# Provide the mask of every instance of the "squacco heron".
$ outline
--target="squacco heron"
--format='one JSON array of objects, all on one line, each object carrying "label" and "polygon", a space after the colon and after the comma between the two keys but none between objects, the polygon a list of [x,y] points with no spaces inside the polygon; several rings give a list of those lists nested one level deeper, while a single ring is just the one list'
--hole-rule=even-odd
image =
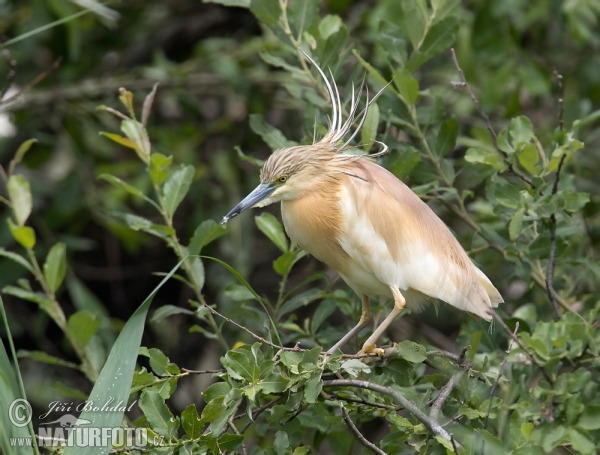
[{"label": "squacco heron", "polygon": [[[362,312],[359,322],[327,352],[332,353],[345,344],[372,321],[369,297],[393,298],[394,307],[363,345],[361,353],[381,353],[375,343],[406,306],[417,309],[429,298],[440,299],[455,307],[491,321],[491,309],[503,301],[501,295],[484,273],[478,269],[442,220],[405,184],[369,157],[344,153],[364,123],[369,105],[378,97],[381,91],[369,101],[367,92],[366,108],[357,114],[360,96],[355,97],[353,87],[348,116],[344,122],[339,93],[334,80],[330,82],[319,66],[306,55],[318,71],[326,86],[332,107],[332,116],[328,132],[321,140],[311,145],[286,148],[274,152],[265,163],[260,175],[260,184],[222,219],[221,225],[251,207],[261,207],[280,202],[283,223],[290,240],[336,271],[351,288],[362,297]],[[358,127],[351,132],[353,124],[358,120]],[[379,142],[385,152],[387,147]]]}]

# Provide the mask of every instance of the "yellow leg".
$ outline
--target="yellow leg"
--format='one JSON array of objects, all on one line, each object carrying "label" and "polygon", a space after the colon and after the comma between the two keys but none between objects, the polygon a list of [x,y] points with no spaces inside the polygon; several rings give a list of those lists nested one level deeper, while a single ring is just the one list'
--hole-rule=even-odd
[{"label": "yellow leg", "polygon": [[357,334],[361,330],[368,325],[372,318],[371,314],[371,310],[369,301],[369,297],[363,294],[362,297],[362,311],[360,319],[356,326],[349,331],[342,339],[326,352],[329,354],[332,354],[338,349],[342,347]]},{"label": "yellow leg", "polygon": [[368,354],[373,352],[377,352],[376,347],[376,342],[383,334],[400,313],[403,311],[406,303],[405,299],[396,286],[390,286],[390,288],[394,297],[394,308],[390,314],[386,318],[377,328],[364,344],[359,354]]}]

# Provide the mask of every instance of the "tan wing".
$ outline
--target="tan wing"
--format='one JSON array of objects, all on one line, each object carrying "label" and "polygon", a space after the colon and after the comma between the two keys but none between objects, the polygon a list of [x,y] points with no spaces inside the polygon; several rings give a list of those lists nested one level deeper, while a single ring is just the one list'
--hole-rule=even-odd
[{"label": "tan wing", "polygon": [[[410,290],[414,290],[429,296],[440,299],[458,308],[475,314],[487,320],[491,319],[488,309],[503,301],[499,293],[486,276],[476,267],[447,227],[431,209],[403,183],[385,169],[366,159],[349,162],[348,171],[356,176],[349,175],[341,186],[342,193],[339,199],[345,224],[339,242],[351,259],[359,265],[358,269],[372,273],[382,284],[398,286],[402,290],[408,291],[407,300],[410,305]],[[369,276],[358,273],[354,280],[368,282]],[[347,276],[349,283],[353,279]]]}]

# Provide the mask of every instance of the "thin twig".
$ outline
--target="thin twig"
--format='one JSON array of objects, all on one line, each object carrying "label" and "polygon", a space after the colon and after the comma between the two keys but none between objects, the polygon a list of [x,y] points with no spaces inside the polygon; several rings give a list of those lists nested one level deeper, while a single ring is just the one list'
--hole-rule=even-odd
[{"label": "thin twig", "polygon": [[[256,419],[261,413],[270,408],[282,398],[285,396],[281,395],[271,400],[257,409],[252,413],[252,417],[250,421],[246,423],[246,425],[242,428],[241,433],[244,434],[249,427],[253,424]],[[234,420],[240,418],[247,416],[247,413],[244,413],[235,416]]]},{"label": "thin twig", "polygon": [[[233,421],[233,416],[231,416],[228,421],[229,426],[233,431],[236,435],[241,436],[243,433],[240,432],[235,425]],[[242,451],[244,455],[248,455],[247,449],[245,443],[242,442]]]},{"label": "thin twig", "polygon": [[354,403],[379,408],[397,411],[398,410],[398,406],[389,405],[380,403],[372,402],[367,400],[359,399],[348,397],[343,397],[337,394],[332,394],[331,397],[332,400],[345,401],[350,403]]},{"label": "thin twig", "polygon": [[497,142],[498,136],[491,124],[489,116],[485,113],[478,100],[467,81],[463,71],[458,62],[454,48],[451,48],[451,50],[453,61],[459,73],[464,84],[464,86],[471,98],[478,112],[485,122],[487,128],[494,140],[494,145],[497,151],[504,159],[510,173],[529,185],[532,188],[536,188],[532,181],[515,170],[512,163],[508,162],[508,154],[497,147]]},{"label": "thin twig", "polygon": [[193,374],[206,374],[223,373],[227,371],[225,369],[205,370],[193,370],[185,368],[181,368],[181,371]]},{"label": "thin twig", "polygon": [[350,417],[344,405],[340,401],[340,409],[344,420],[347,425],[355,436],[357,437],[361,444],[375,453],[381,455],[388,455],[384,451],[380,449],[374,444],[367,440],[358,429]]},{"label": "thin twig", "polygon": [[[500,365],[498,374],[492,386],[490,394],[490,399],[483,428],[487,430],[489,415],[490,415],[492,406],[494,393],[498,385],[502,375],[504,367],[507,361],[507,359],[512,347],[513,339],[511,338],[509,342],[507,350],[503,360]],[[513,334],[516,337],[517,332],[519,328],[519,323],[517,320]]]},{"label": "thin twig", "polygon": [[[562,315],[556,297],[556,293],[553,287],[553,281],[555,264],[556,244],[556,235],[557,225],[556,214],[554,213],[550,216],[551,224],[551,230],[550,247],[547,272],[546,277],[546,289],[557,318],[560,319]],[[558,189],[558,183],[560,178],[560,174],[566,157],[566,155],[562,155],[557,170],[552,192],[552,196],[556,194]]]},{"label": "thin twig", "polygon": [[562,82],[563,78],[562,74],[558,73],[557,69],[553,67],[553,73],[555,78],[557,82],[558,90],[558,99],[559,111],[558,115],[559,125],[559,129],[561,132],[564,128],[564,88]]},{"label": "thin twig", "polygon": [[220,317],[226,321],[232,324],[245,331],[253,337],[263,343],[280,350],[298,352],[303,352],[307,350],[300,348],[297,345],[293,348],[289,348],[280,346],[269,341],[257,334],[253,332],[244,326],[223,315],[213,308],[207,304],[203,305],[213,314]]},{"label": "thin twig", "polygon": [[529,351],[518,338],[509,328],[499,315],[495,311],[491,311],[492,316],[501,326],[505,331],[524,352],[529,358],[538,368],[544,377],[549,383],[551,385],[553,385],[553,381],[548,374],[544,369]]},{"label": "thin twig", "polygon": [[338,379],[334,380],[323,381],[323,387],[337,387],[341,386],[362,388],[371,390],[391,396],[392,398],[424,424],[436,435],[440,435],[446,439],[451,440],[451,436],[438,422],[433,420],[417,407],[417,405],[410,401],[397,391],[389,387],[384,386],[366,381],[345,379],[343,380]]},{"label": "thin twig", "polygon": [[59,58],[55,60],[51,66],[37,76],[28,84],[16,93],[13,95],[5,99],[0,99],[0,106],[7,104],[13,101],[17,98],[31,90],[35,86],[53,72],[59,67],[63,57],[59,57]]},{"label": "thin twig", "polygon": [[435,400],[431,407],[429,417],[435,421],[437,421],[443,405],[450,395],[452,391],[458,384],[468,369],[468,365],[466,369],[464,367],[460,369],[453,374],[450,379],[441,389],[439,394]]},{"label": "thin twig", "polygon": [[7,92],[13,84],[14,79],[16,75],[16,61],[12,57],[10,51],[5,47],[2,51],[3,56],[9,66],[9,70],[7,74],[5,84],[0,93],[0,100],[2,100]]},{"label": "thin twig", "polygon": [[[556,293],[553,287],[554,270],[555,266],[556,242],[556,237],[557,223],[556,214],[552,213],[550,217],[551,225],[551,238],[546,279],[545,278],[547,294],[558,319],[562,316],[556,297]],[[563,117],[564,113],[562,76],[557,71],[554,67],[553,72],[557,81],[559,93],[558,97],[559,111],[559,128],[562,132],[564,125]],[[552,196],[557,194],[561,171],[567,155],[563,154],[561,157],[556,173],[552,191]]]}]

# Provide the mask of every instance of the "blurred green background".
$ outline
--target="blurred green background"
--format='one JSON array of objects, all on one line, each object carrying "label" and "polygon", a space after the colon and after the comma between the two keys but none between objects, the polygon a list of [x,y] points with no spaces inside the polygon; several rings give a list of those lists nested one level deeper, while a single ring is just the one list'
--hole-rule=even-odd
[{"label": "blurred green background", "polygon": [[[107,9],[88,13],[6,46],[0,64],[0,77],[11,84],[5,98],[26,87],[27,92],[0,107],[0,163],[5,169],[20,144],[31,137],[37,140],[18,169],[30,181],[34,198],[33,213],[30,222],[38,234],[37,252],[40,259],[57,240],[67,244],[68,264],[67,280],[57,297],[68,315],[83,305],[101,306],[118,329],[161,278],[152,273],[170,271],[177,259],[160,239],[129,229],[120,213],[133,212],[153,220],[157,216],[126,192],[96,178],[103,173],[114,174],[148,193],[152,190],[150,179],[135,153],[99,135],[100,131],[118,131],[118,119],[96,109],[98,105],[117,107],[119,87],[133,91],[138,110],[155,83],[160,83],[148,127],[154,150],[174,157],[174,162],[194,165],[195,173],[192,189],[177,211],[174,222],[180,239],[186,244],[200,222],[209,219],[220,220],[258,181],[258,167],[240,158],[236,146],[249,156],[265,160],[271,150],[249,126],[249,115],[258,113],[292,140],[305,141],[312,136],[312,125],[306,122],[305,111],[316,107],[291,96],[286,87],[290,74],[262,61],[260,51],[276,51],[283,45],[245,9],[191,0],[106,2]],[[554,67],[563,76],[565,125],[600,108],[600,2],[593,0],[483,0],[462,2],[455,48],[466,76],[498,130],[513,115],[529,115],[541,140],[550,138],[557,126],[559,106]],[[559,290],[577,286],[577,294],[591,301],[600,297],[594,282],[599,279],[598,250],[600,231],[598,186],[600,130],[592,123],[581,130],[586,149],[568,164],[575,189],[593,194],[584,210],[579,238],[560,237],[578,259],[584,258],[586,275],[574,286],[568,275],[559,277]],[[203,251],[233,265],[260,294],[276,300],[280,280],[271,267],[279,252],[254,226],[254,213],[232,221],[229,233]],[[418,69],[419,86],[438,100],[431,108],[431,116],[457,117],[460,124],[459,146],[450,157],[460,160],[471,139],[485,136],[485,127],[468,96],[451,82],[460,80],[448,51]],[[179,366],[195,369],[218,368],[220,352],[217,343],[198,332],[190,333],[191,318],[177,314],[156,324],[148,322],[142,345],[159,347]],[[394,14],[395,2],[332,0],[322,3],[320,15],[339,14],[347,26],[350,45],[375,66],[384,64],[379,23],[386,15]],[[5,295],[8,317],[18,350],[42,350],[57,357],[75,360],[59,329],[33,304]],[[82,11],[85,3],[65,0],[0,1],[0,35],[6,41]],[[31,400],[43,410],[50,401],[89,392],[91,385],[77,372],[27,359],[22,362],[25,385]],[[474,258],[508,300],[504,309],[508,314],[522,302],[547,302],[545,293],[515,276],[515,266],[494,252],[480,251]],[[414,314],[397,323],[397,339],[421,337],[450,351],[464,316],[442,307],[444,317]],[[206,263],[205,299],[231,318],[247,322],[261,316],[235,307],[231,276],[216,264]],[[413,187],[431,180],[427,166],[420,164],[408,174],[397,168],[401,148],[392,146],[392,152],[382,161]],[[199,397],[208,377],[183,379],[170,404],[181,409]],[[152,308],[167,304],[187,308],[192,292],[174,280],[158,294]],[[464,223],[441,204],[432,204],[469,250],[475,241]],[[0,288],[14,283],[26,273],[10,261],[0,257]],[[311,258],[303,258],[292,272],[290,286],[324,267]],[[470,168],[458,177],[476,188],[478,198],[485,197],[483,172]],[[9,210],[0,204],[0,247],[18,251],[4,220]],[[227,324],[223,327],[230,343],[247,339]],[[298,325],[313,313],[314,306],[298,309]],[[56,62],[59,66],[34,85],[28,86]],[[336,312],[331,319],[334,325],[349,322]],[[353,74],[360,79],[362,69],[357,66]],[[570,262],[569,255],[559,256],[558,261]],[[277,206],[266,209],[279,217]],[[339,279],[334,286],[346,289]],[[334,68],[344,81],[343,70]]]}]

